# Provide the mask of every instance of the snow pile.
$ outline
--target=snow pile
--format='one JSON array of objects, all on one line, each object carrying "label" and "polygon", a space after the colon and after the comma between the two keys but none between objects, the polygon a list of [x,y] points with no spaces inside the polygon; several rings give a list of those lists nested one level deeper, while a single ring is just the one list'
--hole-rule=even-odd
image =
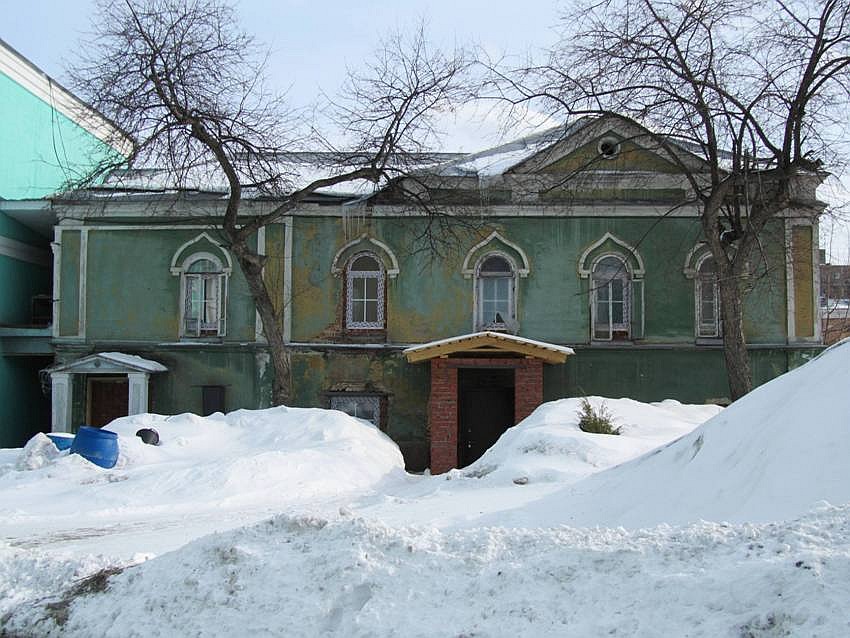
[{"label": "snow pile", "polygon": [[478,529],[447,533],[433,528],[390,528],[378,523],[346,519],[335,521],[278,517],[252,527],[200,539],[174,554],[154,559],[110,578],[105,591],[53,598],[34,606],[19,606],[6,622],[11,635],[70,636],[240,636],[244,635],[329,636],[622,636],[847,636],[846,602],[850,596],[850,508],[825,508],[798,521],[780,525],[734,526],[706,523],[678,529],[664,527],[636,532],[619,529]]},{"label": "snow pile", "polygon": [[[649,405],[627,400],[605,400],[622,435],[590,435],[577,430],[579,399],[544,404],[468,469],[434,477],[403,474],[398,449],[374,428],[333,411],[280,409],[208,417],[133,417],[114,422],[123,449],[116,470],[105,471],[73,455],[52,458],[33,443],[24,471],[5,453],[0,459],[0,619],[10,636],[156,635],[446,636],[841,636],[850,633],[845,603],[850,597],[850,392],[850,343],[844,342],[802,367],[762,387],[677,439],[718,409],[667,402]],[[173,527],[188,528],[184,547],[163,556],[133,555],[170,534]],[[143,426],[159,430],[163,446],[145,446],[133,436]],[[73,579],[129,564],[122,573],[74,584]],[[55,552],[37,536],[46,525],[65,554]],[[615,467],[604,469],[660,443],[664,446]],[[252,506],[277,514],[259,523]],[[112,535],[111,558],[96,555]],[[227,515],[230,530],[198,538],[220,528]]]},{"label": "snow pile", "polygon": [[52,462],[60,456],[60,452],[51,440],[44,433],[39,433],[30,439],[22,450],[20,455],[16,460],[15,466],[17,470],[22,471],[33,470],[38,469]]},{"label": "snow pile", "polygon": [[[44,435],[36,436],[21,453],[16,466],[0,469],[0,532],[9,526],[66,519],[76,525],[114,523],[127,520],[143,520],[158,514],[170,516],[202,510],[224,511],[254,506],[281,507],[294,502],[304,503],[370,488],[392,473],[403,474],[403,461],[397,446],[374,426],[337,411],[280,407],[264,410],[243,410],[204,417],[188,414],[167,417],[149,414],[120,418],[107,427],[119,435],[120,456],[114,470],[103,470],[78,456],[58,452]],[[153,428],[161,435],[159,446],[145,445],[135,434],[140,428]]]},{"label": "snow pile", "polygon": [[[850,340],[846,340],[826,350],[814,360],[758,388],[686,436],[665,447],[626,464],[591,477],[509,517],[516,524],[551,525],[556,524],[640,527],[661,524],[682,524],[699,520],[753,522],[788,520],[808,511],[822,501],[837,504],[850,503],[850,391]],[[505,524],[505,517],[490,520]]]},{"label": "snow pile", "polygon": [[572,398],[544,403],[519,424],[507,430],[494,445],[477,461],[464,469],[454,472],[455,476],[474,477],[490,476],[500,482],[513,481],[573,483],[590,475],[631,459],[681,436],[720,412],[723,408],[713,405],[685,405],[673,400],[650,404],[627,399],[608,399],[600,397],[587,397],[596,412],[603,408],[612,414],[614,427],[620,427],[621,435],[592,434],[581,431],[578,426],[582,399]]}]

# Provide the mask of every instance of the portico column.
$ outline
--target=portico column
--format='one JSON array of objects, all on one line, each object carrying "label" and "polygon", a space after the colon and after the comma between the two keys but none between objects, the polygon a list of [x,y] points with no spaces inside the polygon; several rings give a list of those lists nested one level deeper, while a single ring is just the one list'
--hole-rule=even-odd
[{"label": "portico column", "polygon": [[54,432],[71,432],[72,418],[71,412],[72,408],[72,398],[71,373],[52,372],[51,375],[51,397],[52,407],[51,430]]},{"label": "portico column", "polygon": [[142,414],[148,412],[148,391],[149,373],[128,373],[128,415]]}]

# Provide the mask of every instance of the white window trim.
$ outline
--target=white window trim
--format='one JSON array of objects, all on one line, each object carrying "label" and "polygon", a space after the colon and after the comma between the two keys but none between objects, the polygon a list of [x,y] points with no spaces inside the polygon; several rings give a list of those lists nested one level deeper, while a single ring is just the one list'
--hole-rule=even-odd
[{"label": "white window trim", "polygon": [[[607,231],[602,237],[585,248],[578,260],[578,268],[579,276],[583,278],[590,277],[597,261],[606,255],[613,255],[624,261],[633,279],[642,279],[645,274],[645,266],[642,257],[635,247],[627,243]],[[586,267],[588,261],[595,251],[601,248],[605,243],[609,241],[622,249],[622,253],[609,250],[603,255],[596,257],[590,265]],[[629,256],[634,260],[634,264],[629,264]]]},{"label": "white window trim", "polygon": [[[226,336],[226,323],[229,269],[225,269],[220,259],[211,253],[205,252],[198,252],[190,255],[186,258],[178,269],[172,269],[172,273],[180,275],[180,295],[179,299],[180,313],[180,321],[179,334],[181,338],[202,338],[212,336]],[[188,287],[187,282],[189,277],[195,277],[196,275],[188,273],[189,268],[196,262],[201,260],[208,260],[215,264],[219,272],[210,274],[219,278],[219,284],[217,289],[218,301],[218,310],[217,327],[215,335],[201,334],[200,321],[197,331],[193,333],[186,330],[186,312]],[[205,278],[200,273],[196,277]]]},{"label": "white window trim", "polygon": [[[386,272],[383,264],[376,254],[369,252],[358,252],[349,259],[345,272],[345,296],[346,300],[345,319],[346,329],[353,330],[384,330],[386,325],[385,306],[385,286]],[[355,275],[359,278],[370,279],[377,279],[377,320],[373,322],[355,320],[353,316],[353,282]],[[353,271],[352,267],[355,261],[364,256],[372,259],[378,264],[379,270],[375,271]]]},{"label": "white window trim", "polygon": [[[596,257],[589,270],[591,317],[590,335],[592,341],[612,341],[614,330],[620,331],[625,330],[628,339],[631,339],[631,322],[633,310],[632,306],[633,302],[631,289],[634,276],[629,267],[627,259],[619,253],[609,252]],[[611,279],[605,284],[609,289],[608,336],[604,337],[597,336],[597,309],[598,301],[597,294],[599,289],[594,282],[594,272],[601,261],[610,257],[617,259],[622,265],[623,276],[616,278],[624,280],[623,291],[623,323],[613,324],[611,308],[612,306],[610,293]]]},{"label": "white window trim", "polygon": [[[522,278],[528,277],[530,273],[530,261],[524,250],[517,244],[507,239],[497,231],[493,231],[487,238],[474,245],[467,253],[462,264],[461,272],[465,279],[474,279],[478,270],[477,266],[481,263],[482,257],[477,260],[474,267],[470,265],[475,255],[491,243],[501,242],[506,247],[516,252],[521,262],[519,266],[514,259],[509,258],[514,268],[515,273]],[[485,251],[484,257],[494,254],[498,254],[507,256],[504,252],[492,249]]]},{"label": "white window trim", "polygon": [[341,275],[346,269],[344,265],[350,263],[351,259],[345,259],[345,255],[352,249],[363,243],[363,249],[356,252],[360,254],[373,252],[367,244],[371,244],[384,254],[386,259],[379,259],[379,261],[386,270],[386,276],[391,279],[395,279],[400,274],[398,259],[390,247],[385,243],[376,239],[369,237],[367,233],[358,238],[348,242],[337,251],[332,261],[331,268],[331,273],[336,277]]},{"label": "white window trim", "polygon": [[[513,333],[518,332],[517,309],[518,292],[517,288],[518,278],[518,268],[514,260],[507,254],[501,251],[491,251],[484,254],[477,260],[474,271],[473,284],[473,331],[490,330],[507,330]],[[485,324],[483,320],[480,295],[481,267],[485,261],[492,257],[498,257],[503,259],[507,262],[511,269],[508,304],[510,316],[504,324],[489,323]]]}]

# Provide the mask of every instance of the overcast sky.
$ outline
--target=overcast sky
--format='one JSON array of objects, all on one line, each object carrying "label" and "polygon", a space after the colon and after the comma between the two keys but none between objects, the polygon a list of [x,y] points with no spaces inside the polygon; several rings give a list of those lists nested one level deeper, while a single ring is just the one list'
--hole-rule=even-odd
[{"label": "overcast sky", "polygon": [[[494,55],[521,55],[550,45],[556,39],[552,28],[556,23],[563,0],[526,0],[520,2],[497,0],[313,0],[243,0],[236,4],[244,30],[270,49],[269,80],[274,89],[285,91],[300,105],[309,104],[323,90],[332,96],[342,84],[347,66],[355,68],[375,50],[381,37],[395,31],[409,31],[424,20],[430,38],[442,47],[479,46]],[[94,19],[94,2],[90,0],[8,0],[2,11],[0,36],[49,75],[66,84],[65,64],[73,61]],[[446,150],[475,151],[498,142],[495,125],[480,113],[467,115],[449,133]]]}]

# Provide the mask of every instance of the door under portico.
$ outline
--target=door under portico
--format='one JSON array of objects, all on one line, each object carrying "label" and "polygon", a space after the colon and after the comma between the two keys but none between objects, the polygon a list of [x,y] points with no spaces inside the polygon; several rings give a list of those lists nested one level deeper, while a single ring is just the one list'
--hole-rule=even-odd
[{"label": "door under portico", "polygon": [[86,381],[86,425],[98,427],[103,427],[115,419],[129,414],[129,382],[126,376],[120,377],[89,375]]},{"label": "door under portico", "polygon": [[573,352],[572,348],[502,333],[486,331],[431,342],[407,348],[404,353],[409,363],[430,361],[430,388],[428,406],[428,433],[430,441],[430,468],[432,473],[440,473],[469,464],[482,455],[506,430],[530,414],[543,400],[543,364],[562,364]]},{"label": "door under portico", "polygon": [[464,467],[472,463],[482,456],[515,421],[515,370],[511,368],[460,368],[458,372],[458,398],[459,402],[458,427],[458,467]]}]

